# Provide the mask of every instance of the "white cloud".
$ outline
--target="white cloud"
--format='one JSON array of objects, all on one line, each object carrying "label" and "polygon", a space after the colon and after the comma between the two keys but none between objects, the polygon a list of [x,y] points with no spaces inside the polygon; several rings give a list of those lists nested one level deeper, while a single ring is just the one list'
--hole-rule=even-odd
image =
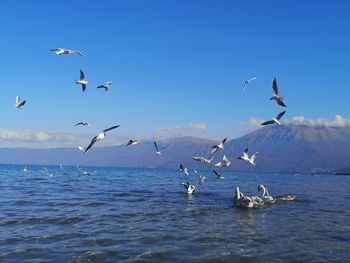
[{"label": "white cloud", "polygon": [[163,136],[163,135],[167,136],[174,135],[183,135],[190,132],[197,131],[201,132],[207,129],[207,125],[203,123],[190,123],[185,127],[181,127],[183,126],[178,125],[171,127],[166,127],[156,128],[155,131],[157,137]]},{"label": "white cloud", "polygon": [[[350,126],[350,119],[345,118],[340,115],[334,115],[336,116],[332,119],[319,118],[315,119],[307,119],[303,116],[296,116],[289,119],[282,119],[282,123],[286,124],[301,125],[317,126],[336,127],[343,127]],[[254,126],[259,126],[264,120],[259,119],[255,118],[251,118],[250,120],[242,122],[240,123],[242,124]]]}]

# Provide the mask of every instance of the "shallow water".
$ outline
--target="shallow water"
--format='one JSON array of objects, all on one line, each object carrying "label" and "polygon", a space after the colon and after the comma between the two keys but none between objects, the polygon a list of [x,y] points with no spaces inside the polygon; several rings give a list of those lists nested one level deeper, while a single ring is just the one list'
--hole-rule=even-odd
[{"label": "shallow water", "polygon": [[[350,254],[350,214],[349,193],[350,177],[342,176],[317,176],[282,174],[242,174],[222,171],[225,181],[215,180],[214,175],[209,172],[201,172],[208,177],[203,186],[197,187],[197,191],[192,197],[188,197],[180,183],[187,178],[177,171],[166,170],[84,167],[83,171],[89,171],[91,175],[78,178],[77,167],[65,167],[47,166],[48,173],[43,170],[41,166],[28,166],[28,174],[22,174],[23,166],[1,165],[0,170],[0,229],[0,262],[224,262],[348,262]],[[280,202],[267,207],[251,210],[238,209],[232,206],[233,189],[237,184],[245,194],[257,194],[257,186],[261,183],[267,185],[271,195],[288,194],[298,195],[294,202]],[[189,180],[197,184],[196,176],[192,175]]]}]

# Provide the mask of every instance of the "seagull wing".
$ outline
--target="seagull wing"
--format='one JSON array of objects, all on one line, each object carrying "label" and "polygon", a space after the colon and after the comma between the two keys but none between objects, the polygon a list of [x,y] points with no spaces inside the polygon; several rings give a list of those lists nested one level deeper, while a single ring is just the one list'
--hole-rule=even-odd
[{"label": "seagull wing", "polygon": [[229,163],[230,162],[228,158],[227,159],[226,155],[223,156],[223,160],[225,163]]},{"label": "seagull wing", "polygon": [[253,162],[253,164],[256,158],[259,153],[257,152],[255,153],[251,156],[251,162]]},{"label": "seagull wing", "polygon": [[181,171],[184,171],[184,168],[182,164],[180,162],[179,166]]},{"label": "seagull wing", "polygon": [[226,142],[227,138],[224,138],[222,141],[223,144]]},{"label": "seagull wing", "polygon": [[26,100],[23,101],[17,105],[20,107],[22,107],[26,102]]},{"label": "seagull wing", "polygon": [[86,89],[86,84],[82,84],[82,91],[84,92]]},{"label": "seagull wing", "polygon": [[83,123],[84,122],[79,122],[74,125],[75,126],[82,125]]},{"label": "seagull wing", "polygon": [[117,125],[113,126],[102,131],[105,132],[106,132],[114,129],[120,127],[120,125]]},{"label": "seagull wing", "polygon": [[89,151],[90,148],[97,142],[98,138],[98,136],[95,136],[91,141],[89,145],[87,147],[84,152],[84,154]]},{"label": "seagull wing", "polygon": [[84,72],[81,70],[80,71],[80,80],[84,80],[85,76]]},{"label": "seagull wing", "polygon": [[262,125],[268,125],[276,123],[272,120],[271,120],[269,121],[267,121],[260,124]]},{"label": "seagull wing", "polygon": [[109,88],[104,85],[100,85],[95,88],[101,89],[101,88],[105,89],[106,92],[108,89]]},{"label": "seagull wing", "polygon": [[156,142],[154,140],[154,145],[156,149],[156,152],[159,152],[159,150]]},{"label": "seagull wing", "polygon": [[125,145],[128,146],[130,145],[134,142],[132,140],[128,140],[130,141]]},{"label": "seagull wing", "polygon": [[19,105],[20,103],[20,97],[18,96],[16,96],[16,105]]},{"label": "seagull wing", "polygon": [[285,103],[284,103],[282,99],[276,99],[277,104],[281,106],[282,107],[286,108],[287,107]]},{"label": "seagull wing", "polygon": [[259,77],[252,77],[251,79],[247,80],[248,83],[252,81],[257,79]]},{"label": "seagull wing", "polygon": [[78,54],[82,56],[86,56],[81,52],[76,50],[72,50],[72,52]]},{"label": "seagull wing", "polygon": [[249,81],[245,81],[244,85],[243,86],[243,90],[244,92],[249,83],[247,82]]},{"label": "seagull wing", "polygon": [[276,78],[274,78],[272,84],[272,89],[274,94],[277,95],[278,94],[278,90]]},{"label": "seagull wing", "polygon": [[279,113],[277,117],[275,118],[278,120],[280,120],[286,112],[287,111],[282,111],[284,112]]}]

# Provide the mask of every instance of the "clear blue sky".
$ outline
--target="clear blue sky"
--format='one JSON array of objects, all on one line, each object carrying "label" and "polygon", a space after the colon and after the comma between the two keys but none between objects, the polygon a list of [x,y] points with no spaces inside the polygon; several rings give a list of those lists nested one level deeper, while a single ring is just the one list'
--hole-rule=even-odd
[{"label": "clear blue sky", "polygon": [[[241,133],[242,128],[240,122],[255,118],[268,119],[276,115],[280,110],[275,103],[269,101],[272,77],[276,77],[288,107],[286,118],[302,115],[306,118],[332,118],[337,114],[349,118],[350,87],[349,83],[350,57],[350,3],[346,1],[187,1],[145,0],[121,1],[0,1],[1,42],[0,98],[1,116],[0,129],[19,132],[26,130],[93,134],[116,123],[122,125],[119,132],[122,136],[153,137],[156,128],[180,126],[185,127],[190,123],[205,123],[207,130],[194,134],[216,138],[224,136],[234,137]],[[58,56],[48,51],[58,47],[81,50],[86,56]],[[84,69],[89,84],[85,95],[74,82],[79,76],[79,69]],[[28,102],[23,112],[14,108],[15,95],[19,95]],[[243,94],[241,89],[244,80],[256,75],[260,77]],[[73,123],[86,119],[94,125],[90,128],[72,128]],[[106,93],[94,87],[107,81],[114,81],[110,91]]]}]

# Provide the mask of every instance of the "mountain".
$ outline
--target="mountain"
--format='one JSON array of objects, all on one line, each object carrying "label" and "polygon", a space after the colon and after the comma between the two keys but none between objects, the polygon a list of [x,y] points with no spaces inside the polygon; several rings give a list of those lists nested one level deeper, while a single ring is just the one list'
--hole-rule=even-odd
[{"label": "mountain", "polygon": [[[218,153],[215,157],[214,163],[220,160],[224,153],[231,159],[232,163],[229,169],[237,171],[276,172],[310,172],[314,170],[333,170],[344,167],[348,167],[350,163],[350,127],[337,127],[294,125],[275,126],[264,127],[239,138],[228,141],[225,146],[225,150]],[[149,167],[176,168],[180,162],[191,168],[206,168],[203,164],[191,160],[193,156],[209,157],[211,146],[219,142],[213,140],[191,137],[179,137],[158,142],[159,148],[163,148],[161,157],[157,155],[152,141],[146,141],[134,146],[95,147],[85,155],[76,148],[31,149],[7,148],[0,149],[0,163],[26,164],[53,164],[107,166],[134,167]],[[245,162],[236,159],[247,146],[250,154],[258,151],[257,163],[255,167],[248,166]]]}]

